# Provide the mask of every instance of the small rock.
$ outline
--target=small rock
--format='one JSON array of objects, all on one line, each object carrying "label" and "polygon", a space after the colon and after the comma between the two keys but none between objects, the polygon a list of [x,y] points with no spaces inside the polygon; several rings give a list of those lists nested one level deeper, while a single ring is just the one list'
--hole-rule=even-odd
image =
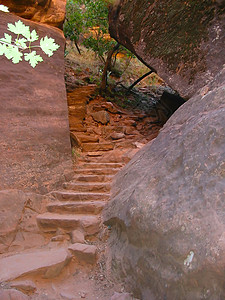
[{"label": "small rock", "polygon": [[125,137],[125,134],[124,133],[120,133],[114,132],[109,136],[114,140],[116,140],[121,139]]},{"label": "small rock", "polygon": [[27,280],[23,281],[16,281],[11,283],[10,285],[12,288],[16,288],[16,289],[21,291],[22,292],[27,294],[31,294],[35,292],[36,290],[36,286],[33,281]]},{"label": "small rock", "polygon": [[136,131],[138,130],[133,129],[135,128],[130,127],[126,127],[125,132],[126,135],[132,135],[138,132]]},{"label": "small rock", "polygon": [[84,243],[85,241],[84,233],[81,230],[77,229],[75,230],[74,230],[70,233],[71,237],[71,240],[72,244],[79,243]]},{"label": "small rock", "polygon": [[110,119],[108,112],[102,110],[102,111],[95,112],[91,114],[91,115],[94,120],[95,121],[100,123],[104,125],[107,125],[105,124],[109,123]]},{"label": "small rock", "polygon": [[145,144],[139,142],[135,142],[134,144],[137,148],[141,149]]}]

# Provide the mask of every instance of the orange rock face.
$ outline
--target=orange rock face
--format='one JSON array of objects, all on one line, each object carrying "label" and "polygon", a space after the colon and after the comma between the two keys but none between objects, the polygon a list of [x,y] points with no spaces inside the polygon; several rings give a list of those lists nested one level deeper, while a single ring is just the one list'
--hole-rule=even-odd
[{"label": "orange rock face", "polygon": [[4,0],[1,2],[9,8],[10,12],[14,13],[19,16],[34,21],[51,25],[57,27],[61,28],[65,17],[65,10],[66,0],[26,0],[22,1],[18,0]]}]

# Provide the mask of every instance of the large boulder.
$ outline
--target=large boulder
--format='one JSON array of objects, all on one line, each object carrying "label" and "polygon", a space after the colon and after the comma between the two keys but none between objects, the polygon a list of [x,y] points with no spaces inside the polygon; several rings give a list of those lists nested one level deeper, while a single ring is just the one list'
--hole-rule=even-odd
[{"label": "large boulder", "polygon": [[117,0],[115,5],[111,8],[109,19],[111,36],[134,53],[148,66],[156,70],[159,75],[185,98],[189,98],[194,95],[195,91],[202,87],[213,79],[213,78],[221,69],[225,61],[224,51],[225,37],[225,20],[224,15],[225,0],[191,1],[169,0],[152,0],[148,1],[144,0]]},{"label": "large boulder", "polygon": [[9,8],[10,12],[12,12],[21,17],[34,21],[51,25],[51,26],[62,27],[64,21],[65,15],[65,10],[66,0],[22,0],[24,1],[18,0],[2,0],[1,3],[5,5]]},{"label": "large boulder", "polygon": [[130,290],[143,300],[194,300],[203,299],[218,300],[225,299],[224,274],[225,268],[225,133],[225,70],[216,76],[214,82],[199,93],[178,109],[165,125],[156,139],[152,141],[140,150],[130,162],[119,172],[113,185],[112,197],[104,213],[105,222],[111,229],[109,241],[109,263],[115,278],[122,278]]},{"label": "large boulder", "polygon": [[[1,84],[0,94],[0,190],[13,188],[44,193],[62,184],[68,177],[72,170],[71,150],[69,132],[67,100],[64,79],[64,50],[65,40],[63,34],[59,29],[25,20],[23,18],[23,23],[30,26],[31,30],[35,29],[40,38],[46,36],[54,38],[56,43],[60,45],[60,47],[51,58],[45,55],[41,50],[37,49],[38,54],[42,55],[44,61],[33,68],[25,61],[14,64],[4,56],[0,56],[0,86]],[[11,14],[0,12],[0,37],[4,37],[4,33],[10,33],[7,29],[7,23],[14,23],[20,18]]]}]

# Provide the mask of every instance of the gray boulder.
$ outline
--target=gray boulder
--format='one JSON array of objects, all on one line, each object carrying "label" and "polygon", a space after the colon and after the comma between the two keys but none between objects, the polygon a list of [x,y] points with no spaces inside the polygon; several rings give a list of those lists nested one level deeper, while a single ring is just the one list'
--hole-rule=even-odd
[{"label": "gray boulder", "polygon": [[190,300],[207,299],[218,300],[225,299],[224,275],[225,269],[225,120],[225,70],[215,77],[215,82],[204,89],[177,110],[161,131],[157,138],[142,148],[128,164],[119,172],[113,185],[112,197],[104,212],[105,223],[111,227],[108,249],[109,255],[108,262],[111,266],[112,272],[115,277],[124,280],[128,289],[143,300]]},{"label": "gray boulder", "polygon": [[155,69],[160,77],[161,77],[185,98],[189,98],[193,96],[197,90],[212,80],[215,75],[221,70],[225,61],[224,51],[225,37],[225,20],[224,16],[225,8],[225,4],[224,0],[215,1],[213,0],[201,1],[153,0],[149,1],[143,0],[136,0],[130,1],[118,0],[113,2],[109,17],[109,25],[110,35],[123,45],[133,52],[139,59],[149,67]]}]

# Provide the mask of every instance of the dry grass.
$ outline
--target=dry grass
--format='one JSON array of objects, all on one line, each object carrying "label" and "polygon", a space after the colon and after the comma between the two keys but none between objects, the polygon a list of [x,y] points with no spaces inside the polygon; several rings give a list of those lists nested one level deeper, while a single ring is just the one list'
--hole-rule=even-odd
[{"label": "dry grass", "polygon": [[[68,52],[66,59],[70,61],[70,66],[74,71],[75,75],[79,76],[83,74],[90,76],[90,81],[98,84],[100,82],[102,70],[103,70],[104,66],[99,60],[96,56],[93,51],[88,50],[88,49],[81,45],[79,46],[81,51],[81,56],[77,51],[76,47],[69,42],[67,42],[67,46],[66,48]],[[144,74],[150,70],[145,65],[136,58],[129,58],[123,55],[118,55],[112,72],[109,76],[109,83],[114,83],[119,82],[126,86],[130,85]],[[161,85],[163,81],[154,73],[140,82],[136,87],[140,87],[155,86]]]}]

